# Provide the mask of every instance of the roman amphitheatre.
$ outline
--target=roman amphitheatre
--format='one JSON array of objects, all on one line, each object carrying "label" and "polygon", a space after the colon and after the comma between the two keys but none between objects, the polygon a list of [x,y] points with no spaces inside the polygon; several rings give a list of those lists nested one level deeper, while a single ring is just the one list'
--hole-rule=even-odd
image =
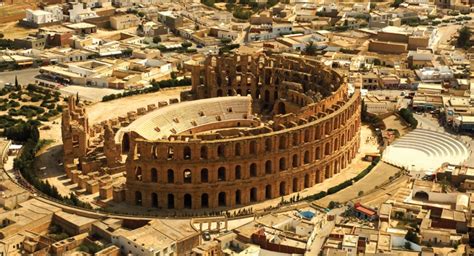
[{"label": "roman amphitheatre", "polygon": [[85,106],[71,97],[63,113],[61,126],[63,159],[63,166],[68,180],[77,186],[75,192],[85,195],[98,195],[97,201],[104,204],[125,204],[159,210],[180,210],[231,209],[260,203],[316,187],[340,173],[350,171],[347,167],[356,157],[360,144],[360,94],[358,90],[351,92],[343,76],[316,61],[289,55],[244,55],[208,56],[203,63],[186,67],[191,71],[192,84],[189,89],[181,90],[179,98],[168,97],[166,101],[152,102],[136,102],[138,110],[125,113],[110,111],[107,116],[94,117],[92,123]]}]

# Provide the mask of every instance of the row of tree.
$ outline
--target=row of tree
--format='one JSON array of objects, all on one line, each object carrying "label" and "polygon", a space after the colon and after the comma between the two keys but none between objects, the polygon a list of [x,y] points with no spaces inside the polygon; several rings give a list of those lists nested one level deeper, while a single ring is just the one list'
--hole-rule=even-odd
[{"label": "row of tree", "polygon": [[176,87],[187,86],[191,85],[191,79],[189,78],[178,79],[176,78],[171,78],[173,79],[158,81],[152,80],[151,83],[152,86],[146,88],[126,91],[122,93],[114,94],[107,95],[102,98],[102,102],[104,102],[112,100],[130,96],[135,95],[156,92],[163,88],[169,88]]},{"label": "row of tree", "polygon": [[76,195],[72,193],[68,196],[63,196],[58,192],[57,188],[48,183],[41,180],[37,177],[35,170],[35,162],[36,154],[43,144],[40,140],[37,124],[32,122],[24,122],[5,129],[3,135],[9,139],[21,144],[22,142],[23,146],[20,156],[14,160],[14,169],[19,170],[22,176],[30,185],[34,186],[37,190],[50,197],[70,205],[85,208],[91,208],[90,205],[79,200]]}]

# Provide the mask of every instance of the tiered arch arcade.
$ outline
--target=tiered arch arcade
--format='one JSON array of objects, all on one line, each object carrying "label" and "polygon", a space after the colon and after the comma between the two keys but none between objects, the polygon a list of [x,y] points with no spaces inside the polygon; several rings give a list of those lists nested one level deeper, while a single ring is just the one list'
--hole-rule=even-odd
[{"label": "tiered arch arcade", "polygon": [[[182,94],[182,99],[187,101],[145,115],[117,133],[116,139],[118,143],[126,141],[130,144],[121,148],[128,148],[126,194],[126,201],[131,204],[166,209],[202,209],[223,207],[228,208],[251,204],[293,193],[318,184],[343,170],[354,158],[358,150],[360,141],[360,95],[358,91],[349,95],[347,85],[339,74],[315,61],[285,56],[268,56],[226,55],[208,57],[204,64],[192,67],[192,90]],[[185,116],[178,111],[181,104],[188,111]]]}]

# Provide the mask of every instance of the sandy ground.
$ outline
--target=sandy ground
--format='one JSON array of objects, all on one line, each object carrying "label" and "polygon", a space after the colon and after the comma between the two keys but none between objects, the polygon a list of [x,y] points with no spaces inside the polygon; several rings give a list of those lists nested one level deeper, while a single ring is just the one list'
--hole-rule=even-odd
[{"label": "sandy ground", "polygon": [[22,27],[18,25],[18,22],[14,21],[16,22],[12,22],[4,23],[0,24],[0,32],[4,34],[4,38],[7,39],[12,39],[24,37],[31,33],[33,33],[37,32],[37,29],[30,29]]},{"label": "sandy ground", "polygon": [[107,88],[97,88],[93,87],[77,86],[71,85],[73,86],[68,86],[64,87],[59,90],[62,94],[69,95],[75,95],[79,94],[79,98],[83,100],[87,100],[93,102],[100,102],[104,96],[112,94],[116,94],[121,93],[124,91],[122,90],[118,90]]},{"label": "sandy ground", "polygon": [[405,125],[404,125],[403,121],[399,119],[400,118],[395,115],[391,115],[383,120],[385,124],[387,129],[392,128],[392,129],[396,129],[400,132],[400,136],[402,136],[411,130]]}]

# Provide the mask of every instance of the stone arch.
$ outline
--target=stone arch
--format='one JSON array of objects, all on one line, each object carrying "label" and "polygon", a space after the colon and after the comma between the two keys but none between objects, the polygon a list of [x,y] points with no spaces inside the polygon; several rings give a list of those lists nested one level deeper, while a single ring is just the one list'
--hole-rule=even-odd
[{"label": "stone arch", "polygon": [[183,172],[183,181],[184,183],[188,183],[188,184],[192,183],[192,174],[191,170],[187,169],[186,168]]},{"label": "stone arch", "polygon": [[330,145],[329,141],[328,143],[325,144],[325,147],[324,152],[325,156],[327,156],[331,154]]},{"label": "stone arch", "polygon": [[292,167],[294,168],[298,167],[298,155],[296,154],[295,153],[292,157]]},{"label": "stone arch", "polygon": [[221,181],[226,181],[226,168],[224,167],[219,167],[218,170],[218,179],[216,180]]},{"label": "stone arch", "polygon": [[155,208],[158,208],[159,204],[158,205],[159,200],[158,202],[158,197],[157,193],[152,193],[151,196],[151,206]]},{"label": "stone arch", "polygon": [[240,205],[241,203],[241,190],[236,190],[235,195],[235,203],[236,205]]},{"label": "stone arch", "polygon": [[209,206],[209,195],[207,193],[203,193],[201,196],[201,207],[204,208],[208,208]]},{"label": "stone arch", "polygon": [[175,207],[175,202],[174,195],[170,193],[169,195],[168,193],[167,200],[167,208],[170,209],[174,209]]},{"label": "stone arch", "polygon": [[310,186],[310,179],[309,174],[306,174],[304,177],[304,188],[309,188]]},{"label": "stone arch", "polygon": [[257,177],[257,165],[256,163],[252,163],[249,168],[249,176],[252,177]]},{"label": "stone arch", "polygon": [[292,138],[293,136],[292,141],[292,145],[294,146],[298,146],[299,144],[299,137],[297,133],[293,133]]},{"label": "stone arch", "polygon": [[265,191],[265,197],[266,199],[270,199],[273,198],[272,195],[272,188],[270,184],[268,184],[267,186],[266,184]]},{"label": "stone arch", "polygon": [[167,183],[174,183],[174,170],[170,169],[168,169],[167,174]]},{"label": "stone arch", "polygon": [[142,193],[140,191],[136,191],[135,194],[135,205],[140,206],[142,205]]},{"label": "stone arch", "polygon": [[140,181],[142,181],[143,176],[142,175],[142,171],[141,167],[136,167],[135,172],[135,180]]},{"label": "stone arch", "polygon": [[252,141],[254,140],[250,141],[249,148],[249,153],[252,154],[256,154],[257,152],[257,148],[256,141]]},{"label": "stone arch", "polygon": [[201,171],[201,183],[205,183],[209,182],[209,172],[207,168],[203,168]]},{"label": "stone arch", "polygon": [[429,194],[427,192],[423,191],[417,191],[414,196],[413,198],[417,200],[424,201],[428,201],[429,199]]},{"label": "stone arch", "polygon": [[304,164],[309,164],[310,162],[310,153],[307,149],[307,151],[305,151],[304,156]]},{"label": "stone arch", "polygon": [[318,147],[316,147],[315,155],[315,159],[317,160],[321,160],[322,156],[321,155],[321,149],[318,145]]},{"label": "stone arch", "polygon": [[174,157],[174,148],[171,146],[169,146],[167,151],[168,157],[167,155],[168,160],[172,160]]},{"label": "stone arch", "polygon": [[296,178],[293,178],[292,190],[293,192],[297,192],[298,190],[298,178],[294,177]]},{"label": "stone arch", "polygon": [[265,163],[265,173],[267,174],[271,174],[273,170],[272,166],[272,162],[271,160],[267,160]]},{"label": "stone arch", "polygon": [[183,159],[187,160],[191,159],[192,155],[191,152],[191,148],[189,146],[185,146],[183,150]]},{"label": "stone arch", "polygon": [[280,181],[279,192],[280,196],[282,196],[287,195],[286,184],[286,182],[282,181],[281,183]]},{"label": "stone arch", "polygon": [[208,147],[206,146],[201,146],[200,153],[201,160],[202,159],[208,159]]},{"label": "stone arch", "polygon": [[271,138],[266,138],[265,141],[265,152],[271,152],[272,150],[272,142]]},{"label": "stone arch", "polygon": [[188,193],[184,195],[184,200],[183,204],[185,209],[192,209],[192,196]]},{"label": "stone arch", "polygon": [[226,199],[226,193],[224,192],[220,192],[218,195],[218,206],[221,207],[225,207],[227,205],[226,202],[227,204]]},{"label": "stone arch", "polygon": [[280,101],[278,104],[277,108],[278,110],[278,114],[286,114],[286,108],[285,103]]},{"label": "stone arch", "polygon": [[122,153],[128,153],[130,149],[130,138],[128,133],[125,133],[122,138]]},{"label": "stone arch", "polygon": [[225,158],[225,146],[223,145],[219,145],[217,149],[217,154],[219,158]]},{"label": "stone arch", "polygon": [[158,172],[156,168],[152,168],[151,171],[151,182],[156,182],[154,183],[158,182]]},{"label": "stone arch", "polygon": [[287,141],[286,143],[286,136],[283,135],[279,137],[279,149],[281,150],[286,149],[287,146],[286,145]]},{"label": "stone arch", "polygon": [[264,101],[266,102],[270,102],[270,94],[269,90],[265,90],[264,95]]},{"label": "stone arch", "polygon": [[282,171],[286,170],[287,168],[286,163],[286,159],[285,157],[281,157],[279,161],[279,170]]},{"label": "stone arch", "polygon": [[304,134],[304,141],[305,143],[310,141],[310,131],[309,129],[305,129]]},{"label": "stone arch", "polygon": [[236,180],[241,179],[242,176],[241,171],[241,167],[240,165],[236,165],[235,168],[235,173],[234,177]]},{"label": "stone arch", "polygon": [[325,168],[325,179],[326,179],[330,178],[330,167],[328,164]]},{"label": "stone arch", "polygon": [[257,188],[254,187],[250,189],[250,202],[256,202],[258,201],[257,197],[258,199],[257,194]]},{"label": "stone arch", "polygon": [[240,143],[236,143],[234,149],[235,156],[241,156],[241,145]]}]

